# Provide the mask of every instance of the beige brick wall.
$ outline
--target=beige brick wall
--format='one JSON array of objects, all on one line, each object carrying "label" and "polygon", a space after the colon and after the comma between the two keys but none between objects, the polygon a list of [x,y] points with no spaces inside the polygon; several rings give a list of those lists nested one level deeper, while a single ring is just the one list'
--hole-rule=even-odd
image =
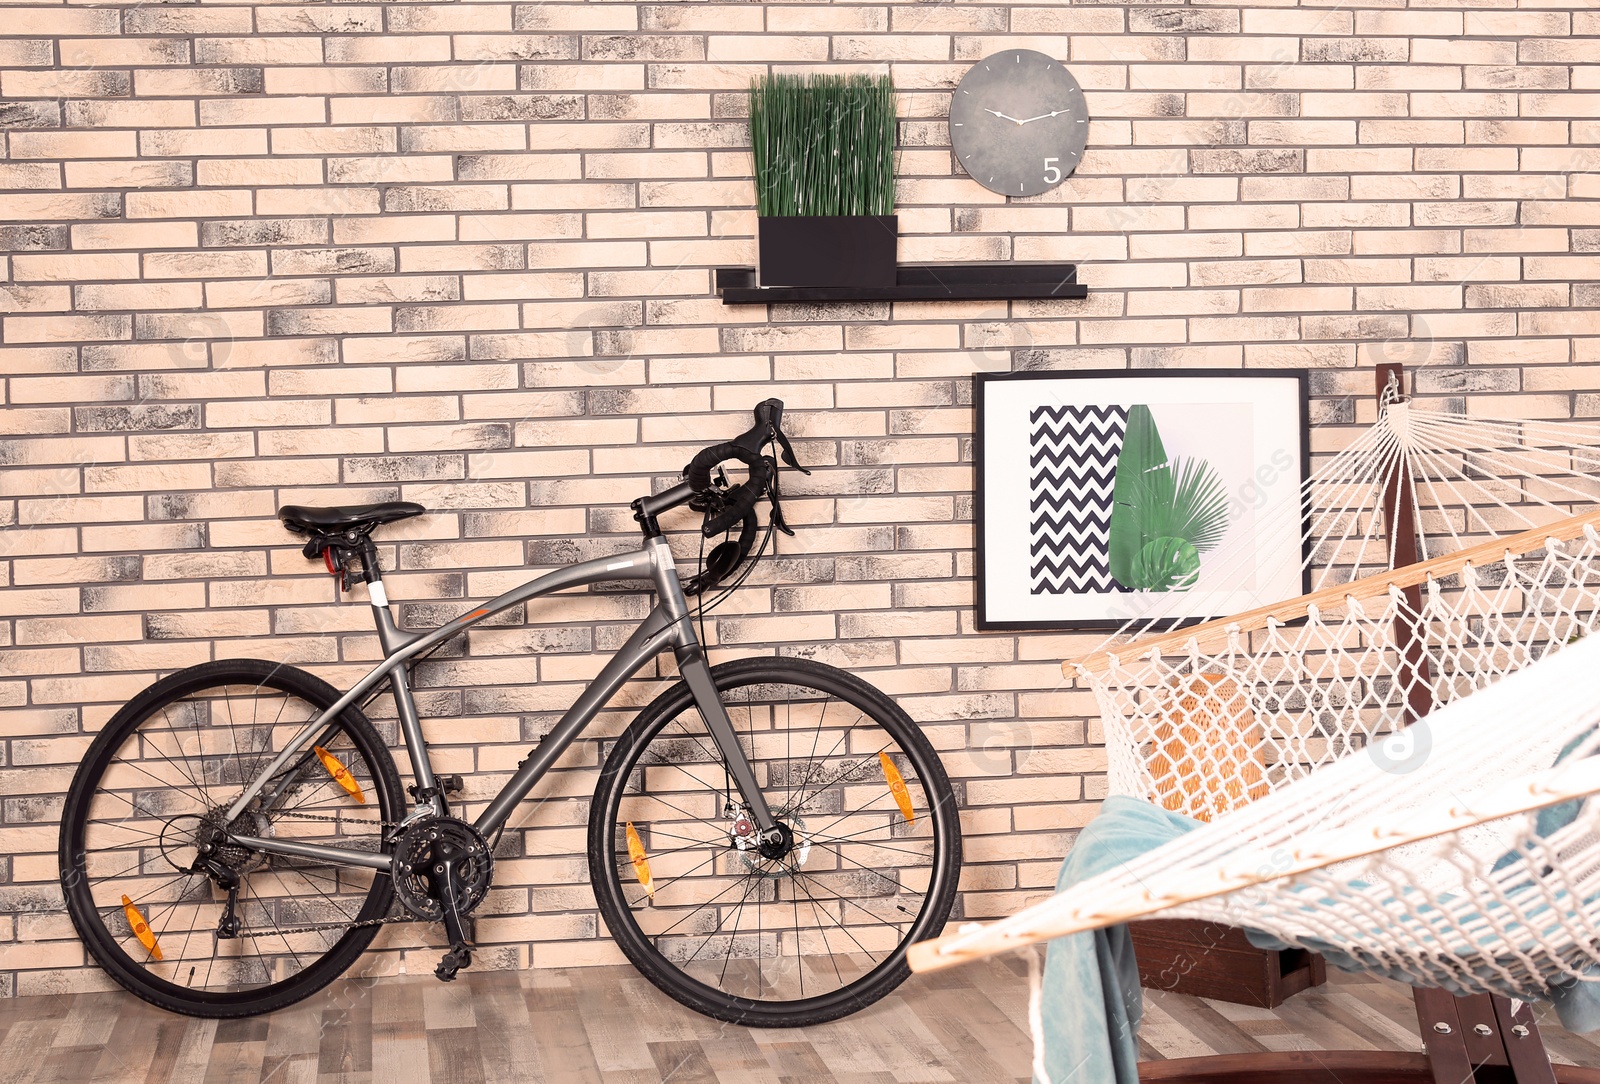
[{"label": "beige brick wall", "polygon": [[[411,624],[428,625],[542,567],[627,545],[626,500],[669,479],[699,444],[739,431],[754,401],[783,396],[812,478],[790,482],[798,539],[709,625],[718,654],[801,652],[854,668],[896,694],[945,752],[966,801],[966,916],[1007,912],[1043,889],[1104,785],[1088,694],[1060,687],[1055,662],[1086,638],[973,634],[970,375],[1009,369],[1310,366],[1320,448],[1370,414],[1368,366],[1384,357],[1419,365],[1418,389],[1473,413],[1600,416],[1600,65],[1600,14],[1589,0],[1321,4],[631,3],[254,4],[0,6],[0,752],[0,993],[103,986],[72,937],[55,888],[54,819],[72,764],[118,703],[166,670],[234,654],[285,658],[347,683],[377,654],[364,606],[338,608],[330,583],[272,520],[279,503],[413,498],[437,511],[384,534],[390,591]],[[1078,260],[1092,295],[1084,302],[720,307],[708,269],[754,255],[741,88],[772,66],[892,68],[903,108],[902,260]],[[474,636],[459,657],[425,667],[422,696],[443,763],[489,794],[641,610],[639,598],[589,594]],[[1044,198],[1008,204],[954,173],[943,119],[951,87],[972,61],[1004,47],[1033,47],[1070,61],[1096,120],[1077,176]],[[597,929],[580,848],[595,743],[581,743],[522,813],[485,967],[618,960]],[[600,728],[613,734],[659,682],[640,681]],[[389,936],[388,968],[415,942]]]}]

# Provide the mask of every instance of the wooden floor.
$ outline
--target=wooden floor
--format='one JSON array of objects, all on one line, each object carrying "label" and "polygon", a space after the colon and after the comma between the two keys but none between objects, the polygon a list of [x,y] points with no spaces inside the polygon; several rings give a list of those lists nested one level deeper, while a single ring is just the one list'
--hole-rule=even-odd
[{"label": "wooden floor", "polygon": [[[674,1084],[899,1084],[903,1082],[1026,1082],[1030,1058],[1024,967],[1019,960],[993,961],[908,981],[897,993],[854,1017],[802,1031],[756,1030],[709,1021],[675,1005],[627,967],[465,974],[454,985],[416,976],[342,981],[314,999],[266,1018],[218,1023],[169,1015],[129,996],[110,992],[0,1000],[0,1082],[19,1084],[491,1084],[670,1081]],[[1146,1059],[1301,1049],[1420,1049],[1409,992],[1390,982],[1340,975],[1327,986],[1305,992],[1272,1012],[1160,993],[1149,994],[1141,1040]],[[1555,1060],[1600,1067],[1600,1044],[1560,1032],[1552,1016],[1540,1021]]]}]

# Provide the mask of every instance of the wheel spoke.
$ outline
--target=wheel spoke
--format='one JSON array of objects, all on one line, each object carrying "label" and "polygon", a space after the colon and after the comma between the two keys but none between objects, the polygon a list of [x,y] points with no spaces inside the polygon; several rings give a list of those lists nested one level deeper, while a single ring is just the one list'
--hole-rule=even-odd
[{"label": "wheel spoke", "polygon": [[[154,1000],[206,1016],[217,1012],[199,993],[259,996],[263,1007],[306,997],[338,971],[314,966],[334,951],[358,952],[367,942],[348,938],[363,914],[384,915],[393,890],[388,877],[346,873],[320,862],[275,857],[234,844],[220,833],[235,780],[243,785],[279,752],[283,720],[316,716],[333,702],[324,686],[294,668],[212,663],[173,675],[145,694],[146,706],[136,715],[119,714],[91,748],[63,818],[63,835],[79,853],[85,876],[62,884],[79,927],[100,926],[115,949],[87,938],[92,953],[122,981],[150,991]],[[383,744],[360,719],[334,721],[322,741],[337,754],[370,803],[361,819],[344,815],[356,807],[352,795],[331,773],[323,779],[302,761],[291,765],[281,807],[268,810],[254,801],[232,825],[237,833],[325,845],[383,849],[381,822],[398,819],[397,784]],[[242,928],[236,937],[215,936],[227,908],[221,882],[237,883],[233,913]],[[148,926],[162,960],[127,925],[136,919]],[[187,870],[198,852],[205,856],[210,873]],[[156,871],[171,864],[177,875],[163,878]],[[138,910],[125,914],[124,897]],[[300,929],[332,923],[328,930]]]},{"label": "wheel spoke", "polygon": [[[788,839],[779,851],[752,832],[742,840],[722,810],[722,780],[709,778],[708,730],[691,701],[641,716],[606,768],[614,782],[605,800],[615,850],[596,875],[616,887],[601,895],[607,923],[617,937],[638,938],[659,964],[645,973],[669,992],[694,989],[696,1004],[725,1004],[731,1020],[752,1001],[773,1009],[768,1022],[780,1027],[787,1006],[860,986],[873,988],[864,1000],[836,999],[833,1004],[864,1004],[885,992],[899,977],[878,967],[901,952],[912,937],[936,932],[953,897],[960,838],[953,836],[953,802],[917,816],[918,828],[928,825],[929,838],[896,837],[894,812],[870,808],[889,795],[874,768],[881,752],[908,766],[906,777],[920,782],[925,797],[946,786],[928,742],[887,699],[813,683],[813,667],[775,662],[764,671],[752,665],[732,684],[718,676],[724,702],[729,706],[756,779]],[[654,894],[625,892],[632,858],[622,846],[622,825],[636,822],[654,843],[680,845],[652,852]],[[679,872],[673,865],[698,847],[711,856]],[[776,965],[766,957],[769,939],[776,947]],[[611,900],[621,900],[622,912],[614,915]]]}]

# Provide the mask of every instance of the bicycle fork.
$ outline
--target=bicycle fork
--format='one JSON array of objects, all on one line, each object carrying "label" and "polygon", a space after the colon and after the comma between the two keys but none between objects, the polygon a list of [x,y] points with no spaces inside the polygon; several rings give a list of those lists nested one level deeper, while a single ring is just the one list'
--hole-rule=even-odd
[{"label": "bicycle fork", "polygon": [[739,744],[736,732],[716,687],[703,648],[694,640],[675,649],[680,674],[690,690],[698,710],[721,754],[726,768],[749,808],[760,834],[760,843],[778,844],[785,834],[774,817],[756,780],[748,758]]}]

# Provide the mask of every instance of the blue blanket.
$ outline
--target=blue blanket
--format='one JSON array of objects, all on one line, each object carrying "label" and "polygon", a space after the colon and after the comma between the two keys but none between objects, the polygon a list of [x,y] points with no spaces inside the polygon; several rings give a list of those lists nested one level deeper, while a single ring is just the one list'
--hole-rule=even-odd
[{"label": "blue blanket", "polygon": [[[1130,935],[1125,925],[1088,933],[1071,935],[1050,941],[1043,977],[1042,1020],[1044,1063],[1050,1084],[1138,1084],[1136,1033],[1142,1013],[1142,993]],[[1099,815],[1081,833],[1061,869],[1057,891],[1116,867],[1199,826],[1200,822],[1125,796],[1107,798]],[[1553,989],[1551,999],[1565,1028],[1578,1032],[1600,1030],[1600,983],[1574,981]],[[1372,972],[1372,963],[1357,960],[1329,946],[1308,942],[1306,946],[1324,955],[1330,964],[1349,971]],[[1263,948],[1282,948],[1284,944],[1261,932],[1246,931],[1252,942]]]},{"label": "blue blanket", "polygon": [[[1049,943],[1043,977],[1042,1020],[1045,1069],[1052,1084],[1138,1084],[1136,1033],[1142,1013],[1142,994],[1130,933],[1125,925],[1058,938]],[[1082,831],[1060,870],[1057,891],[1114,868],[1202,823],[1128,797],[1112,796],[1105,801],[1098,816]]]}]

